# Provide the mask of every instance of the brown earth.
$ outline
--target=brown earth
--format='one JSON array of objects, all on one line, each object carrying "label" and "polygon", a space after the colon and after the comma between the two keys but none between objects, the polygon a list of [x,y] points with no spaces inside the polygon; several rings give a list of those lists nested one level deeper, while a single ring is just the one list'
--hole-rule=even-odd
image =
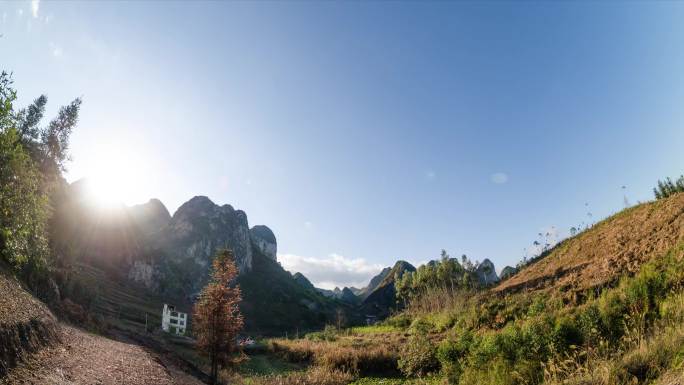
[{"label": "brown earth", "polygon": [[669,250],[684,240],[684,192],[668,198],[638,205],[623,211],[596,224],[591,228],[570,239],[564,241],[553,249],[547,256],[527,267],[492,290],[495,292],[505,292],[542,289],[551,290],[584,290],[609,284],[623,275],[636,273],[642,264],[663,255]]},{"label": "brown earth", "polygon": [[23,363],[10,370],[7,376],[0,380],[0,384],[50,384],[61,385],[121,384],[142,385],[147,384],[170,385],[198,385],[203,383],[182,371],[167,359],[137,345],[117,341],[89,333],[74,327],[62,326],[60,334],[61,344],[45,348],[34,354]]}]

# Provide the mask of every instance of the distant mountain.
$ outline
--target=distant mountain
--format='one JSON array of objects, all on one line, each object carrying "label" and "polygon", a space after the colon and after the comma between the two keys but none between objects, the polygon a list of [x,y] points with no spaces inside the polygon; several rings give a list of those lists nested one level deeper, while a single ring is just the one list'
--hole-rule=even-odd
[{"label": "distant mountain", "polygon": [[397,309],[396,293],[395,284],[395,279],[402,276],[407,272],[412,272],[416,271],[415,267],[405,261],[398,261],[392,268],[385,272],[386,269],[381,273],[384,277],[380,283],[376,285],[374,289],[363,299],[360,309],[363,315],[371,315],[380,318],[386,318],[392,311]]},{"label": "distant mountain", "polygon": [[488,259],[484,259],[481,263],[479,263],[475,271],[479,282],[485,286],[489,286],[493,284],[498,283],[500,280],[496,272],[494,264]]},{"label": "distant mountain", "polygon": [[513,276],[513,275],[517,273],[517,269],[513,267],[509,266],[505,266],[502,270],[500,275],[500,279],[503,280],[505,280]]},{"label": "distant mountain", "polygon": [[168,210],[160,200],[156,199],[150,199],[147,203],[138,205],[131,206],[127,210],[132,220],[137,226],[139,230],[143,232],[144,235],[149,236],[157,233],[167,225],[171,220],[171,216]]},{"label": "distant mountain", "polygon": [[371,279],[368,285],[360,290],[357,295],[364,299],[377,288],[380,284],[385,279],[392,269],[391,267],[386,267],[377,275],[372,278]]},{"label": "distant mountain", "polygon": [[298,272],[293,275],[293,277],[294,281],[298,284],[304,288],[319,291],[323,289],[318,289],[314,287],[314,286],[302,273]]}]

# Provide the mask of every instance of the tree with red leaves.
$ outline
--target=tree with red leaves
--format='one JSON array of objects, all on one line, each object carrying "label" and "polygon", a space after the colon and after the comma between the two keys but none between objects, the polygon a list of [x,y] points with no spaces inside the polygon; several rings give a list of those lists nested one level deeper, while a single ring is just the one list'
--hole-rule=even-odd
[{"label": "tree with red leaves", "polygon": [[234,256],[231,250],[224,249],[218,251],[214,259],[211,280],[203,289],[197,302],[194,307],[193,322],[193,328],[197,341],[197,348],[210,357],[211,365],[210,377],[213,385],[217,383],[219,365],[224,365],[229,362],[231,355],[236,350],[236,336],[243,326],[243,319],[238,306],[241,300],[241,292],[238,285],[233,285],[232,281],[237,277],[238,270],[234,262]]}]

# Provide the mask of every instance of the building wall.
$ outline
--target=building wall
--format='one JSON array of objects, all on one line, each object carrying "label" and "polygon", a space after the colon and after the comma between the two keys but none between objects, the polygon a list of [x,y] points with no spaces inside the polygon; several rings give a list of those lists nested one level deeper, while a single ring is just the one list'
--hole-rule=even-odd
[{"label": "building wall", "polygon": [[165,304],[163,309],[162,318],[162,329],[167,332],[172,332],[175,328],[175,334],[184,335],[187,327],[188,318],[186,313],[176,311],[174,306],[170,306]]}]

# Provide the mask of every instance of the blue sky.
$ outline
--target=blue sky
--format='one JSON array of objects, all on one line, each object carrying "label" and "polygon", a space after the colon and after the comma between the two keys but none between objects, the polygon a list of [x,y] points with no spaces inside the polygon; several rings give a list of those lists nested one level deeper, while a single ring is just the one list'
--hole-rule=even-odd
[{"label": "blue sky", "polygon": [[287,269],[301,270],[320,286],[361,285],[382,267],[402,258],[416,263],[437,257],[442,247],[456,257],[465,253],[473,259],[491,258],[499,268],[516,263],[540,232],[552,231],[562,238],[571,226],[599,219],[624,207],[623,191],[631,203],[650,199],[656,179],[682,174],[684,102],[684,3],[395,2],[239,2],[1,2],[0,11],[0,66],[13,74],[23,105],[44,92],[49,96],[51,113],[78,95],[84,98],[81,121],[73,137],[69,181],[110,170],[128,187],[124,200],[131,205],[158,196],[172,211],[193,195],[206,195],[219,204],[228,203],[247,212],[251,224],[267,224],[278,236],[280,260]]}]

